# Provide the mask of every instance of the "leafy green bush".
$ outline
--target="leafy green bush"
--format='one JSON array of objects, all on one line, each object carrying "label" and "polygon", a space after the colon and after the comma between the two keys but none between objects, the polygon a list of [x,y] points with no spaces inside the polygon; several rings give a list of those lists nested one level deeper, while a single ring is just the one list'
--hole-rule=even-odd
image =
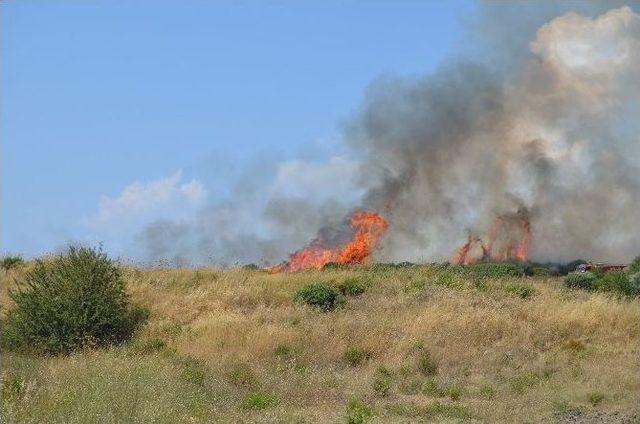
[{"label": "leafy green bush", "polygon": [[611,271],[605,273],[598,281],[596,285],[596,289],[603,291],[609,291],[628,296],[640,295],[640,286],[634,284],[630,276],[626,273],[622,271]]},{"label": "leafy green bush", "polygon": [[244,409],[262,410],[277,404],[277,399],[274,395],[264,392],[251,392],[245,396],[241,404],[241,408]]},{"label": "leafy green bush", "polygon": [[12,269],[22,265],[24,261],[21,256],[17,255],[8,255],[3,257],[0,261],[0,267],[6,270]]},{"label": "leafy green bush", "polygon": [[303,287],[295,293],[294,301],[306,304],[324,311],[330,311],[342,305],[347,301],[337,288],[325,283],[312,283]]},{"label": "leafy green bush", "polygon": [[364,424],[368,422],[372,419],[373,415],[373,411],[371,407],[365,402],[356,398],[352,398],[349,402],[346,409],[346,418],[347,424]]},{"label": "leafy green bush", "polygon": [[524,284],[513,284],[506,288],[507,292],[515,295],[520,297],[524,299],[531,297],[535,292],[534,287]]},{"label": "leafy green bush", "polygon": [[528,268],[526,264],[522,262],[480,262],[478,263],[466,266],[465,269],[473,275],[482,277],[493,278],[507,277],[509,276],[516,277],[523,276],[528,274],[527,270]]},{"label": "leafy green bush", "polygon": [[565,277],[564,284],[566,287],[587,289],[589,290],[595,288],[595,286],[597,279],[596,275],[591,272],[571,272]]},{"label": "leafy green bush", "polygon": [[640,256],[636,256],[629,266],[628,272],[631,274],[634,274],[640,272]]},{"label": "leafy green bush", "polygon": [[130,339],[135,330],[147,319],[148,313],[145,309],[131,305],[125,290],[125,283],[121,275],[121,270],[100,250],[71,247],[66,254],[56,257],[49,261],[36,261],[35,267],[17,282],[17,289],[9,293],[16,306],[8,312],[4,336],[9,348],[52,354],[66,353],[86,347],[99,347],[123,342]]},{"label": "leafy green bush", "polygon": [[357,366],[361,364],[370,358],[372,354],[369,350],[363,348],[357,347],[348,347],[343,354],[343,360],[348,364],[353,367]]},{"label": "leafy green bush", "polygon": [[338,285],[338,288],[344,296],[358,296],[366,291],[366,287],[364,283],[360,279],[356,278],[348,278]]}]

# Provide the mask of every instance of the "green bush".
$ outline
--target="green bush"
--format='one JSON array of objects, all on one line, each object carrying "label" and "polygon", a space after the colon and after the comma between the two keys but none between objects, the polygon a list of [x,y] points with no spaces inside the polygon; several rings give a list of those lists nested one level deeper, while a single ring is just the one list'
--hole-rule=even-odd
[{"label": "green bush", "polygon": [[342,282],[338,287],[342,294],[346,296],[358,296],[366,291],[366,286],[357,278],[348,278]]},{"label": "green bush", "polygon": [[588,272],[572,272],[567,275],[564,281],[564,285],[571,288],[594,289],[597,281],[596,275],[592,273],[587,271]]},{"label": "green bush", "polygon": [[530,273],[528,265],[522,262],[481,262],[464,267],[470,273],[475,276],[491,278],[496,278],[512,276],[513,277],[518,277],[526,275]]},{"label": "green bush", "polygon": [[506,288],[507,292],[515,295],[520,297],[524,299],[531,297],[535,292],[534,287],[524,284],[513,284]]},{"label": "green bush", "polygon": [[359,399],[355,398],[350,400],[347,406],[346,411],[346,420],[347,424],[364,424],[368,422],[372,419],[373,415],[373,411],[371,407],[365,402]]},{"label": "green bush", "polygon": [[629,276],[629,284],[630,290],[631,290],[636,293],[634,294],[640,295],[640,272],[635,273]]},{"label": "green bush", "polygon": [[6,270],[10,269],[15,268],[24,264],[24,261],[21,256],[17,255],[8,255],[3,257],[0,261],[0,267]]},{"label": "green bush", "polygon": [[17,282],[17,289],[9,293],[16,306],[9,311],[4,333],[5,341],[10,348],[50,354],[66,353],[86,347],[99,347],[129,341],[135,330],[148,318],[148,311],[131,305],[125,290],[125,283],[121,275],[121,270],[101,251],[89,248],[70,247],[67,253],[47,261],[36,260],[35,267]]},{"label": "green bush", "polygon": [[324,311],[329,311],[343,305],[346,301],[344,297],[337,288],[325,283],[312,283],[303,287],[295,293],[294,301],[306,304]]},{"label": "green bush", "polygon": [[391,390],[391,379],[387,376],[379,374],[375,378],[373,382],[373,389],[378,395],[382,397],[386,397],[390,394]]},{"label": "green bush", "polygon": [[634,274],[640,272],[640,256],[636,256],[629,266],[628,272],[631,274]]},{"label": "green bush", "polygon": [[419,370],[422,374],[426,376],[430,376],[436,374],[437,370],[437,366],[433,359],[428,351],[422,351],[419,356],[417,365]]},{"label": "green bush", "polygon": [[626,296],[634,296],[640,294],[640,286],[633,281],[630,275],[622,271],[611,271],[603,274],[604,275],[598,281],[596,285],[597,290],[614,292]]},{"label": "green bush", "polygon": [[251,392],[245,396],[241,404],[241,408],[244,409],[262,410],[277,404],[277,398],[273,395],[268,393],[262,392]]},{"label": "green bush", "polygon": [[372,354],[369,350],[363,348],[357,347],[348,347],[343,354],[343,360],[348,364],[353,367],[357,366],[361,364],[370,358]]}]

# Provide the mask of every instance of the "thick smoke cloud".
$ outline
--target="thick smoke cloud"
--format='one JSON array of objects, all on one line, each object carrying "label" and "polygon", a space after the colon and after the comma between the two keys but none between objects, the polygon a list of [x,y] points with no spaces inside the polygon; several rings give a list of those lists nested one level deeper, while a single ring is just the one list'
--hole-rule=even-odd
[{"label": "thick smoke cloud", "polygon": [[529,210],[534,239],[532,256],[537,259],[569,260],[579,256],[609,260],[626,260],[640,251],[638,219],[640,207],[639,136],[637,119],[640,97],[640,15],[624,6],[592,19],[571,12],[556,18],[540,28],[529,46],[531,55],[506,79],[484,66],[461,62],[448,64],[433,75],[415,80],[385,78],[374,83],[367,94],[364,107],[347,131],[347,142],[364,156],[360,182],[367,190],[363,206],[382,212],[391,223],[380,257],[388,260],[446,259],[464,241],[468,230],[485,235],[496,216]]},{"label": "thick smoke cloud", "polygon": [[[533,236],[531,258],[539,260],[571,260],[578,257],[625,262],[640,252],[640,68],[640,4],[633,2],[630,7],[582,1],[559,3],[555,2],[489,3],[480,12],[480,19],[469,24],[473,45],[464,52],[467,59],[448,62],[431,75],[420,77],[385,77],[373,82],[365,94],[363,106],[344,127],[344,141],[356,162],[343,159],[323,165],[289,164],[280,167],[274,182],[251,191],[258,196],[243,196],[204,208],[189,222],[156,221],[136,237],[148,259],[225,263],[279,261],[320,234],[339,239],[347,215],[355,206],[373,210],[387,217],[390,226],[377,255],[377,260],[410,261],[448,260],[471,232],[484,237],[497,217],[525,212],[530,220]],[[292,190],[273,190],[285,180],[318,185]],[[353,193],[319,194],[321,186],[324,192],[346,187]],[[356,187],[347,183],[355,173]]]}]

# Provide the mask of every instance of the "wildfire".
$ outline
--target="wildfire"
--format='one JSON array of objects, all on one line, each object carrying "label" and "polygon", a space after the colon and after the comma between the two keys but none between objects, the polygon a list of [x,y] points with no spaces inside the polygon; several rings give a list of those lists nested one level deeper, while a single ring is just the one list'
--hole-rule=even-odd
[{"label": "wildfire", "polygon": [[467,242],[459,248],[452,259],[452,262],[456,264],[469,264],[478,262],[483,260],[502,261],[510,259],[526,260],[528,258],[532,239],[530,222],[525,212],[519,212],[515,214],[507,214],[498,216],[495,221],[488,234],[488,241],[484,241],[478,236],[470,233]]},{"label": "wildfire", "polygon": [[379,214],[368,211],[355,211],[350,218],[350,223],[355,232],[352,238],[348,243],[335,247],[325,246],[323,241],[319,239],[314,240],[310,245],[292,254],[289,261],[269,268],[271,272],[294,271],[309,268],[321,268],[328,263],[333,262],[340,264],[362,264],[378,245],[380,239],[388,227],[388,222]]}]

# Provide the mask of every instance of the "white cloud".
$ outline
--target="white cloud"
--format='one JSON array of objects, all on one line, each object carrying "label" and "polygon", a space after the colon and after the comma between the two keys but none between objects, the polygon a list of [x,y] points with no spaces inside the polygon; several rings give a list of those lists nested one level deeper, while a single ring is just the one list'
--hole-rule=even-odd
[{"label": "white cloud", "polygon": [[125,187],[118,197],[102,196],[99,201],[97,214],[87,220],[88,224],[93,227],[99,227],[109,224],[124,224],[136,221],[162,217],[173,218],[184,215],[182,212],[192,212],[205,201],[207,193],[202,183],[194,179],[187,182],[182,182],[182,172],[180,170],[170,176],[146,182],[136,181]]}]

